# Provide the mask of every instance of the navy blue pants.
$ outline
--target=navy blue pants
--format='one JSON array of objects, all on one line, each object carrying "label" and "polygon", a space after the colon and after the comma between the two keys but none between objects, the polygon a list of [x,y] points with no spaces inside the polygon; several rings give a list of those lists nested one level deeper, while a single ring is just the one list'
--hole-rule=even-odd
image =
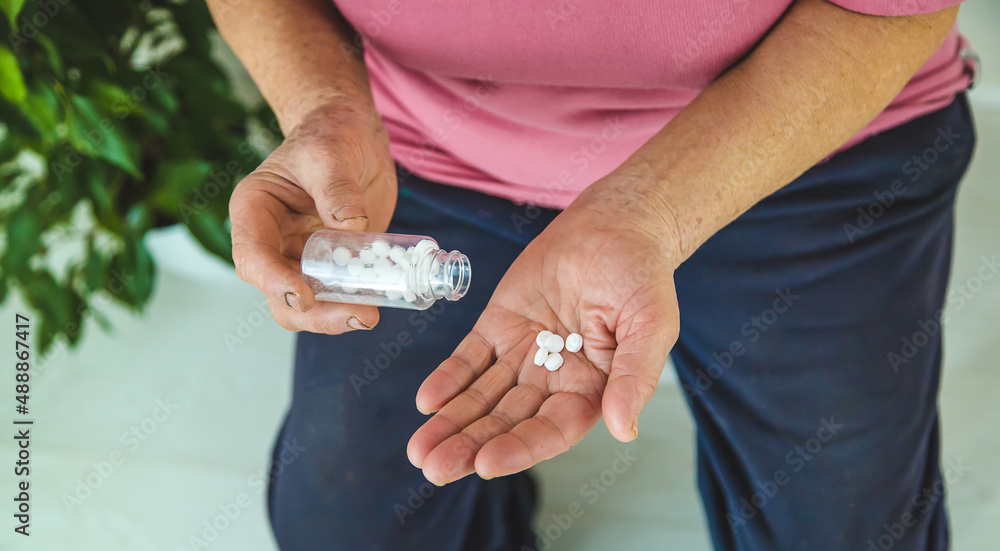
[{"label": "navy blue pants", "polygon": [[[950,106],[869,139],[819,165],[747,212],[704,244],[675,274],[682,328],[672,356],[697,427],[697,479],[716,550],[945,550],[949,544],[944,494],[945,471],[964,468],[941,461],[937,399],[942,355],[940,321],[951,259],[954,195],[974,149],[974,127],[964,95]],[[441,488],[433,487],[405,458],[406,441],[425,419],[413,406],[417,386],[455,347],[473,325],[509,264],[559,212],[533,208],[400,174],[400,197],[390,232],[432,235],[445,247],[467,253],[475,269],[471,292],[459,302],[440,302],[426,312],[384,309],[375,330],[338,336],[303,333],[298,338],[292,403],[274,452],[269,499],[272,526],[283,551],[534,550],[537,542],[530,528],[536,488],[527,473],[486,481],[470,476]]]}]

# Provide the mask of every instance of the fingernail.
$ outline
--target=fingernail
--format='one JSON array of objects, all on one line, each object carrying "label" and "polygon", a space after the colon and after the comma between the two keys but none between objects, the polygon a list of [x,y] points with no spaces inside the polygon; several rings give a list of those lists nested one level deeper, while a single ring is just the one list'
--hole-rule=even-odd
[{"label": "fingernail", "polygon": [[356,330],[370,330],[372,327],[365,324],[360,319],[355,316],[351,316],[346,323],[349,328]]},{"label": "fingernail", "polygon": [[342,222],[354,219],[364,218],[368,219],[364,209],[355,205],[344,205],[333,212],[333,216],[338,222]]},{"label": "fingernail", "polygon": [[288,306],[297,310],[300,312],[304,312],[305,311],[302,305],[300,298],[298,294],[294,292],[286,292],[284,295],[284,300]]},{"label": "fingernail", "polygon": [[637,420],[632,422],[632,440],[636,439],[638,435],[638,427]]}]

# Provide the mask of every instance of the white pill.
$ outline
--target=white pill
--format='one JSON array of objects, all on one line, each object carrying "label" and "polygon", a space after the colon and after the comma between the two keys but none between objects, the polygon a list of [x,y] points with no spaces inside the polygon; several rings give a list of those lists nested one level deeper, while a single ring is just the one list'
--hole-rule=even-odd
[{"label": "white pill", "polygon": [[373,282],[378,279],[378,273],[375,269],[371,268],[364,268],[359,275],[362,282]]},{"label": "white pill", "polygon": [[378,278],[379,286],[383,288],[391,287],[396,288],[401,288],[405,283],[399,271],[393,268],[382,270],[376,270]]},{"label": "white pill", "polygon": [[389,258],[394,262],[398,264],[404,264],[406,261],[406,249],[398,245],[391,248],[389,254]]},{"label": "white pill", "polygon": [[349,262],[352,257],[352,253],[348,248],[344,247],[338,247],[332,252],[332,257],[335,264],[340,265],[345,265]]},{"label": "white pill", "polygon": [[563,357],[558,353],[553,353],[548,355],[547,359],[545,360],[544,365],[548,371],[554,371],[560,368],[563,364]]},{"label": "white pill", "polygon": [[416,301],[416,296],[412,289],[406,286],[403,290],[403,299],[408,302],[412,303]]},{"label": "white pill", "polygon": [[357,258],[353,258],[348,261],[347,266],[349,274],[357,275],[361,273],[364,268],[364,264],[362,260]]},{"label": "white pill", "polygon": [[543,347],[539,348],[534,357],[533,362],[536,366],[542,366],[545,362],[549,354],[547,350]]},{"label": "white pill", "polygon": [[367,248],[359,251],[359,257],[362,262],[366,265],[370,265],[374,263],[376,256],[374,252],[371,249]]},{"label": "white pill", "polygon": [[425,255],[428,251],[434,250],[438,248],[436,244],[432,240],[424,239],[417,243],[414,248],[413,255],[418,257]]},{"label": "white pill", "polygon": [[539,346],[544,348],[547,340],[553,333],[546,330],[542,330],[536,337],[535,343]]},{"label": "white pill", "polygon": [[403,293],[399,291],[391,290],[386,290],[385,293],[387,300],[398,300],[403,298]]},{"label": "white pill", "polygon": [[572,333],[565,339],[565,348],[568,352],[575,353],[581,349],[583,344],[583,340],[582,336],[576,333]]},{"label": "white pill", "polygon": [[388,271],[393,270],[393,264],[388,258],[380,257],[374,260],[373,264],[374,268],[380,271]]},{"label": "white pill", "polygon": [[564,346],[564,342],[562,338],[558,335],[553,334],[548,336],[545,342],[545,347],[549,352],[553,353],[557,353],[562,351]]},{"label": "white pill", "polygon": [[390,245],[384,240],[379,239],[373,242],[371,246],[372,252],[377,256],[382,258],[386,258],[389,256],[391,249]]}]

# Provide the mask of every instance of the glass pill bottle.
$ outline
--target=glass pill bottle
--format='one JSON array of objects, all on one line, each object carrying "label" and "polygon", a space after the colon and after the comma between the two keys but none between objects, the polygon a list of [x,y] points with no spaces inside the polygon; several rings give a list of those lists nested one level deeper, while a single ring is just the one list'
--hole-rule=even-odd
[{"label": "glass pill bottle", "polygon": [[471,265],[467,256],[457,251],[446,252],[430,237],[397,234],[367,233],[332,230],[321,230],[312,234],[306,243],[301,256],[301,270],[317,300],[420,310],[427,309],[439,299],[458,300],[466,294],[471,280]]}]

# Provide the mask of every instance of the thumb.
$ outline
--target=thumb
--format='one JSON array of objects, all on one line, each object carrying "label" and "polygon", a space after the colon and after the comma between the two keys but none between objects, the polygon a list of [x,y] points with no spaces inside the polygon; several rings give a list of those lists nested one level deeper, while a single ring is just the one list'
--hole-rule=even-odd
[{"label": "thumb", "polygon": [[616,335],[619,342],[612,360],[611,370],[602,400],[602,412],[609,431],[619,441],[628,442],[636,438],[638,431],[638,417],[643,407],[652,397],[656,389],[670,350],[677,337],[677,318],[664,311],[653,315],[640,311],[617,328]]},{"label": "thumb", "polygon": [[313,198],[318,212],[326,228],[357,231],[364,231],[368,230],[369,220],[365,200],[359,183],[352,178],[338,176],[322,182],[317,182],[306,189]]},{"label": "thumb", "polygon": [[291,150],[292,161],[297,168],[297,184],[309,194],[325,227],[332,229],[359,231],[366,231],[368,227],[369,215],[362,190],[363,178],[365,178],[365,163],[362,157],[357,159],[340,149],[333,151],[319,150],[315,147],[299,147]]}]

